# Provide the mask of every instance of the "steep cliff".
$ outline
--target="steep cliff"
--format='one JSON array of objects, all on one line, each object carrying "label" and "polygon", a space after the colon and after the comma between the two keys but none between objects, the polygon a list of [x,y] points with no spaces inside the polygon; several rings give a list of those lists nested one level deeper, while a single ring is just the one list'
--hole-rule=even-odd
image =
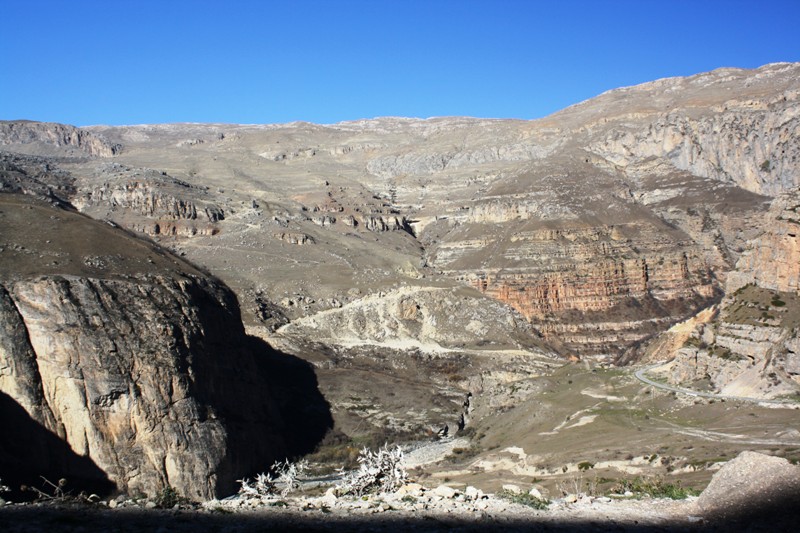
[{"label": "steep cliff", "polygon": [[800,355],[798,351],[798,337],[800,330],[800,244],[797,219],[800,206],[800,193],[794,189],[776,198],[760,225],[762,233],[748,244],[727,281],[726,296],[713,320],[703,321],[686,337],[682,346],[660,351],[660,358],[675,357],[670,363],[661,369],[673,383],[705,383],[721,393],[739,396],[774,397],[794,396],[800,393]]},{"label": "steep cliff", "polygon": [[[33,420],[65,441],[75,454],[89,458],[122,491],[154,494],[169,485],[188,497],[207,498],[232,492],[237,478],[263,469],[282,456],[307,450],[326,428],[325,413],[309,412],[306,430],[287,428],[275,390],[277,366],[269,366],[277,356],[270,348],[245,336],[235,296],[223,285],[153,245],[134,238],[113,227],[25,196],[0,194],[0,221],[5,228],[0,243],[0,390],[23,408]],[[309,391],[306,406],[313,411],[323,403]]]},{"label": "steep cliff", "polygon": [[784,292],[800,293],[800,188],[788,192],[776,198],[760,225],[767,230],[753,241],[737,263],[735,272],[730,275],[726,290],[731,293],[748,284],[754,284],[767,289]]},{"label": "steep cliff", "polygon": [[209,198],[208,188],[195,186],[161,172],[145,168],[133,168],[122,165],[105,163],[95,168],[91,181],[84,176],[77,182],[81,193],[71,196],[71,203],[83,212],[98,218],[106,218],[133,230],[153,236],[161,235],[191,237],[197,235],[213,235],[219,232],[218,222],[225,219],[225,210]]},{"label": "steep cliff", "polygon": [[0,121],[0,145],[7,149],[33,155],[46,155],[93,156],[106,157],[113,156],[121,150],[121,145],[109,142],[101,136],[68,125],[25,121]]},{"label": "steep cliff", "polygon": [[613,356],[670,323],[692,313],[711,302],[720,290],[712,270],[713,263],[687,233],[669,224],[620,191],[618,177],[573,156],[562,155],[561,165],[540,163],[516,177],[514,183],[507,177],[490,187],[483,199],[463,208],[456,217],[430,222],[421,233],[430,265],[514,307],[552,341],[561,342],[571,354]]}]

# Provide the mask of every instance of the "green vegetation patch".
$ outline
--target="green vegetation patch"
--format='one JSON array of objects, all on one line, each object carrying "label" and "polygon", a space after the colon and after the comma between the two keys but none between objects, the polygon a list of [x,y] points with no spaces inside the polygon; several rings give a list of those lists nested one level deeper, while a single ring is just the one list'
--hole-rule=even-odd
[{"label": "green vegetation patch", "polygon": [[643,477],[639,476],[631,480],[622,480],[611,492],[618,494],[630,492],[637,498],[645,497],[674,499],[676,500],[685,499],[690,496],[695,496],[699,495],[700,491],[691,488],[683,487],[679,481],[676,483],[668,483],[659,477]]},{"label": "green vegetation patch", "polygon": [[511,502],[523,505],[540,510],[547,509],[550,503],[548,499],[539,498],[528,493],[524,493],[502,490],[496,494],[496,496]]}]

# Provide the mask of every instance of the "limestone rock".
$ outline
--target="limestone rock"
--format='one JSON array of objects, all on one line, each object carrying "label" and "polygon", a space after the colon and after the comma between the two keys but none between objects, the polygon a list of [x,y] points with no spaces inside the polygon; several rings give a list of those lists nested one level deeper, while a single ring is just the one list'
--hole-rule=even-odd
[{"label": "limestone rock", "polygon": [[695,503],[702,513],[721,518],[760,518],[780,521],[781,517],[795,515],[797,507],[800,503],[800,467],[791,464],[786,459],[770,456],[755,452],[745,451],[722,467],[713,477],[707,488],[702,493]]},{"label": "limestone rock", "polygon": [[457,492],[455,489],[446,485],[441,485],[433,489],[432,493],[435,495],[445,499],[449,499],[454,498]]},{"label": "limestone rock", "polygon": [[[320,404],[313,392],[295,405],[282,405],[296,400],[287,391],[306,379],[301,368],[288,378],[289,364],[266,345],[246,336],[235,296],[227,287],[153,245],[79,214],[27,199],[17,201],[2,194],[4,220],[11,233],[4,237],[25,242],[25,248],[60,258],[58,264],[31,263],[25,254],[0,256],[0,394],[25,411],[30,419],[59,437],[72,453],[99,467],[121,492],[155,494],[168,485],[184,496],[197,499],[234,493],[237,479],[265,469],[274,461],[302,449],[303,433],[315,426],[317,414],[302,411]],[[113,263],[105,275],[79,259],[87,246]],[[297,428],[287,428],[283,417],[294,417]],[[281,400],[274,394],[285,386],[287,394]],[[62,224],[46,224],[57,216]],[[81,244],[71,240],[78,234]]]},{"label": "limestone rock", "polygon": [[530,327],[522,318],[511,313],[503,304],[483,297],[475,291],[464,288],[424,288],[404,287],[385,294],[370,295],[338,308],[330,309],[292,322],[278,331],[284,335],[311,338],[331,344],[384,346],[399,348],[414,348],[431,353],[442,352],[458,346],[494,344],[515,348],[522,345],[535,350],[535,343],[525,337],[530,335]]},{"label": "limestone rock", "polygon": [[[2,343],[12,349],[0,354],[5,367],[10,365],[13,373],[2,375],[2,388],[28,410],[34,418],[63,438],[77,454],[90,457],[124,492],[143,491],[152,495],[168,484],[186,496],[204,498],[230,491],[244,464],[254,468],[280,456],[286,445],[280,434],[282,421],[268,394],[247,393],[247,388],[260,389],[257,378],[260,370],[246,346],[241,326],[236,324],[235,303],[231,295],[201,279],[136,278],[128,282],[82,278],[55,277],[29,281],[18,281],[0,288],[1,320],[28,338],[4,338]],[[237,427],[244,423],[253,423],[253,428]],[[249,457],[241,455],[246,444]],[[231,442],[236,437],[250,442]]]},{"label": "limestone rock", "polygon": [[122,147],[118,144],[110,143],[101,136],[71,126],[53,123],[45,123],[26,121],[0,121],[0,146],[10,146],[16,149],[36,153],[49,154],[60,154],[66,153],[72,155],[77,152],[81,155],[87,155],[107,157],[118,153]]},{"label": "limestone rock", "polygon": [[753,284],[766,288],[783,292],[800,292],[800,187],[778,197],[773,203],[762,224],[763,234],[749,243],[749,247],[738,261],[735,272],[730,276],[726,290],[731,293],[748,284]]}]

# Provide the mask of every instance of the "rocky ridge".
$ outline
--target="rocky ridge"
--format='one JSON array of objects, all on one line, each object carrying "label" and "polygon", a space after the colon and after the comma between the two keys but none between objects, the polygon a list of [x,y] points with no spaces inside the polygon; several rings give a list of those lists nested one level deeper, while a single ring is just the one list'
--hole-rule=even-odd
[{"label": "rocky ridge", "polygon": [[0,146],[4,146],[7,150],[35,155],[59,155],[108,157],[117,154],[122,147],[118,144],[112,144],[100,136],[73,126],[53,123],[41,123],[29,121],[0,121]]}]

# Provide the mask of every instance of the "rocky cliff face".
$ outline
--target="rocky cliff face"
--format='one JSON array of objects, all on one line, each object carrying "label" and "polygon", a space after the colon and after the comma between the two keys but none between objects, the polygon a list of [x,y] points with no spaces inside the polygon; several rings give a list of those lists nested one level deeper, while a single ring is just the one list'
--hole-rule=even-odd
[{"label": "rocky cliff face", "polygon": [[[24,409],[32,419],[64,441],[75,454],[90,459],[122,491],[154,494],[169,485],[190,498],[208,498],[233,492],[236,478],[265,469],[272,461],[311,445],[292,440],[296,431],[286,427],[280,404],[273,395],[274,352],[245,335],[235,297],[227,288],[149,243],[134,239],[117,229],[69,211],[16,195],[0,195],[0,216],[5,229],[0,246],[0,390]],[[325,418],[313,413],[308,416],[309,429]],[[313,409],[319,402],[310,392],[307,405]]]},{"label": "rocky cliff face", "polygon": [[[666,223],[619,190],[616,176],[570,157],[563,161],[572,170],[568,173],[543,165],[518,177],[520,184],[512,190],[529,190],[525,195],[504,191],[508,185],[490,187],[491,198],[463,208],[456,217],[430,222],[420,234],[428,252],[427,263],[499,300],[509,303],[540,329],[552,342],[561,342],[571,354],[611,356],[657,331],[665,324],[692,313],[715,299],[719,289],[712,270],[714,263],[687,233]],[[540,182],[556,181],[563,184],[549,190]]]},{"label": "rocky cliff face", "polygon": [[224,208],[209,200],[207,188],[193,186],[188,183],[171,177],[164,172],[157,172],[150,169],[132,168],[114,164],[99,166],[94,172],[101,176],[104,182],[100,185],[88,184],[82,187],[81,194],[72,196],[71,202],[82,211],[95,216],[111,219],[133,230],[153,236],[161,235],[191,237],[197,235],[214,235],[220,230],[217,223],[225,218]]},{"label": "rocky cliff face", "polygon": [[800,189],[795,189],[776,198],[760,226],[767,230],[760,236],[751,242],[749,247],[737,263],[735,272],[728,278],[727,292],[732,293],[744,286],[750,284],[781,292],[800,293]]},{"label": "rocky cliff face", "polygon": [[797,214],[800,204],[798,193],[795,189],[776,198],[760,226],[762,233],[749,242],[736,265],[736,269],[729,274],[726,289],[727,294],[715,319],[698,325],[679,349],[661,355],[675,358],[664,370],[674,384],[707,381],[713,389],[729,395],[742,396],[775,397],[793,396],[800,391],[800,378],[797,345],[800,317],[798,282],[800,265]]},{"label": "rocky cliff face", "polygon": [[797,137],[800,132],[800,115],[795,104],[799,94],[792,92],[764,101],[730,101],[720,106],[719,113],[711,116],[694,117],[683,111],[667,113],[651,122],[647,129],[621,128],[613,130],[605,139],[589,146],[589,150],[622,167],[651,158],[665,158],[678,169],[687,171],[694,175],[732,182],[745,189],[757,193],[771,195],[796,187],[799,183],[794,168],[798,154]]},{"label": "rocky cliff face", "polygon": [[115,155],[121,150],[121,145],[110,143],[100,136],[68,125],[25,121],[0,121],[0,145],[10,150],[37,155],[73,155],[107,157]]},{"label": "rocky cliff face", "polygon": [[[90,280],[85,278],[49,278],[35,281],[13,283],[3,287],[2,314],[12,329],[27,333],[28,344],[11,344],[12,350],[25,350],[27,356],[21,362],[11,354],[4,354],[4,366],[15,369],[3,378],[3,390],[32,413],[44,414],[34,418],[67,442],[75,453],[89,457],[125,492],[141,491],[152,494],[168,485],[191,497],[209,497],[233,481],[226,465],[230,435],[220,417],[227,417],[205,399],[213,389],[214,375],[241,370],[203,361],[223,346],[199,346],[209,340],[199,316],[211,310],[194,308],[190,300],[208,289],[191,281],[175,282],[162,279],[136,279],[129,282]],[[284,445],[278,435],[270,431],[273,449],[278,450]],[[35,394],[20,392],[20,381]]]},{"label": "rocky cliff face", "polygon": [[624,168],[635,162],[655,158],[666,160],[677,169],[722,182],[732,182],[749,191],[771,195],[796,187],[798,183],[795,168],[798,152],[797,134],[799,122],[797,103],[800,93],[796,78],[798,64],[779,63],[765,66],[755,71],[736,69],[721,69],[684,78],[671,78],[610,91],[596,98],[568,108],[552,117],[563,123],[578,125],[578,133],[589,150]]}]

